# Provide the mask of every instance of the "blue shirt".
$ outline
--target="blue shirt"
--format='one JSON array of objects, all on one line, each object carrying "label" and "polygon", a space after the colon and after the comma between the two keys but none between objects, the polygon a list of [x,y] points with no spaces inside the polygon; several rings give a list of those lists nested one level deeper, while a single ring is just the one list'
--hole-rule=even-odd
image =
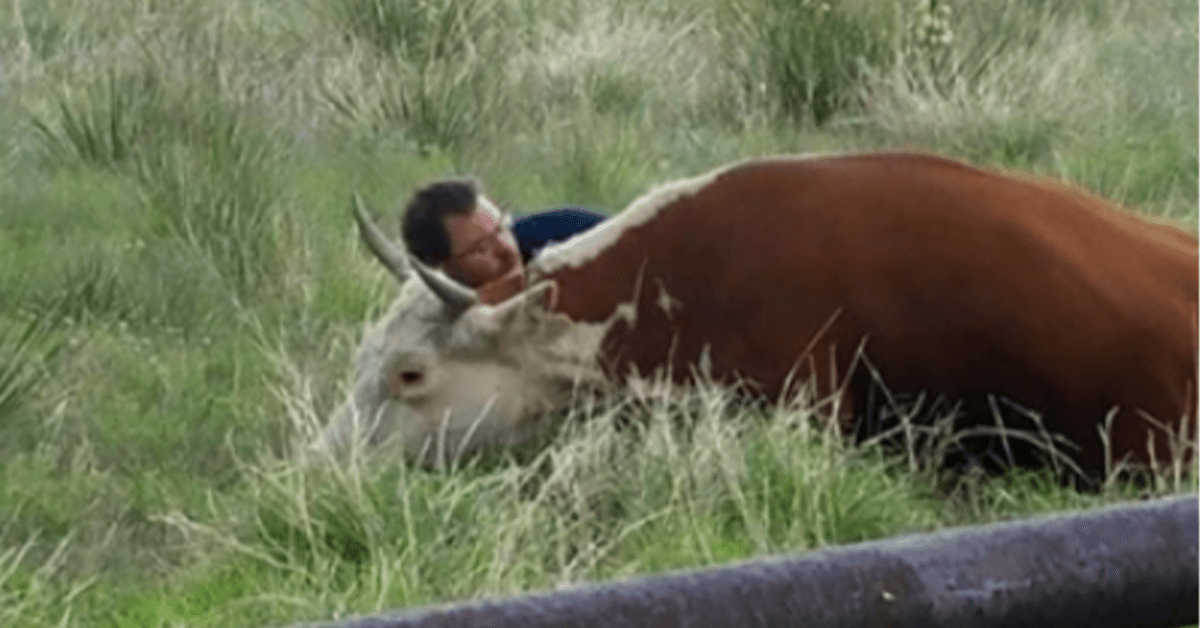
[{"label": "blue shirt", "polygon": [[604,220],[605,215],[575,207],[562,207],[519,218],[512,223],[512,231],[521,254],[523,263],[527,263],[548,244],[565,240],[576,234],[587,230]]}]

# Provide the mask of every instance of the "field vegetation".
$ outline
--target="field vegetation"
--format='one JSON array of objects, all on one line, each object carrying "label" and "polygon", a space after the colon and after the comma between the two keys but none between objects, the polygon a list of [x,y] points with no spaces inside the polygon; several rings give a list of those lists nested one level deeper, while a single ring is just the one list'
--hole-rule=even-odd
[{"label": "field vegetation", "polygon": [[1195,227],[1197,222],[1197,7],[1185,0],[274,0],[16,0],[0,8],[0,529],[0,626],[248,626],[277,625],[718,563],[756,556],[1196,490],[1195,472],[1164,473],[1146,485],[1113,481],[1097,492],[1077,492],[1044,473],[946,477],[928,457],[848,445],[821,430],[804,405],[767,412],[738,406],[721,390],[702,388],[689,398],[580,401],[544,446],[431,472],[362,451],[334,466],[303,449],[347,390],[350,360],[365,321],[380,315],[396,288],[356,240],[348,205],[354,189],[392,216],[415,185],[440,176],[480,176],[492,196],[519,213],[571,202],[613,213],[652,185],[752,155],[888,148],[931,150],[981,163],[1069,179],[1140,211]]}]

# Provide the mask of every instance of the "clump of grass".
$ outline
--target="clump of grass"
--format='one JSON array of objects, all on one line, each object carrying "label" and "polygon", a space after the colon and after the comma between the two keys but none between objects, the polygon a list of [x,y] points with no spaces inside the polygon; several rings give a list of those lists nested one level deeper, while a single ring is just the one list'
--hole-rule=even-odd
[{"label": "clump of grass", "polygon": [[271,280],[279,274],[278,264],[276,210],[279,191],[275,185],[275,153],[267,139],[247,130],[238,118],[215,107],[201,117],[203,143],[168,147],[139,161],[137,175],[142,184],[145,206],[158,220],[159,228],[206,257],[227,281],[242,294],[254,289],[269,288]]},{"label": "clump of grass", "polygon": [[[706,95],[721,93],[724,87],[705,78],[705,70],[712,69],[706,17],[675,14],[658,21],[604,2],[556,9],[571,16],[566,23],[530,17],[530,3],[483,2],[477,16],[466,19],[454,5],[439,2],[413,3],[407,10],[420,12],[420,19],[459,25],[455,28],[422,35],[447,43],[421,44],[415,53],[398,44],[375,45],[365,36],[351,34],[352,49],[358,54],[350,65],[330,65],[321,78],[321,94],[339,118],[361,133],[401,135],[423,155],[443,151],[461,155],[470,166],[497,160],[504,162],[511,153],[510,143],[534,137],[546,144],[573,125],[566,122],[580,116],[613,118],[622,122],[631,117],[646,125],[678,125],[706,114]],[[365,14],[361,6],[338,9]],[[482,151],[490,156],[485,160],[475,156]]]},{"label": "clump of grass", "polygon": [[[0,621],[12,626],[49,626],[53,624],[57,610],[95,583],[96,579],[77,584],[66,591],[61,591],[54,578],[62,563],[68,540],[64,539],[50,556],[35,569],[27,566],[32,551],[37,547],[38,535],[34,534],[22,542],[0,550]],[[64,621],[70,618],[69,612],[57,619]]]},{"label": "clump of grass", "polygon": [[962,138],[963,130],[970,129],[971,139],[956,140],[956,147],[972,158],[1025,166],[1047,156],[1050,147],[1058,140],[1069,118],[1095,103],[1069,102],[1070,96],[1085,93],[1073,84],[1093,76],[1086,71],[1093,46],[1092,33],[1077,22],[1021,7],[1021,2],[1002,0],[988,4],[990,10],[1001,10],[1003,15],[981,15],[981,8],[965,15],[947,10],[948,3],[933,3],[907,15],[900,53],[890,64],[868,67],[858,88],[873,122],[894,134],[935,142],[944,137]]},{"label": "clump of grass", "polygon": [[10,301],[49,326],[70,326],[84,333],[93,326],[125,328],[154,336],[165,328],[191,337],[207,335],[210,324],[230,324],[236,312],[236,295],[231,295],[229,285],[212,263],[186,244],[173,238],[145,240],[139,235],[123,243],[114,243],[98,235],[92,243],[85,238],[71,237],[65,246],[49,246],[25,252],[25,258],[44,257],[43,267],[33,273],[27,293]]},{"label": "clump of grass", "polygon": [[119,74],[111,68],[104,79],[81,90],[64,90],[54,98],[53,113],[33,117],[31,121],[45,156],[50,162],[75,162],[100,167],[117,169],[129,166],[144,149],[173,131],[163,113],[163,86],[154,74]]},{"label": "clump of grass", "polygon": [[[13,81],[17,84],[36,81],[41,67],[70,52],[81,43],[82,33],[90,22],[86,15],[88,7],[83,7],[78,3],[66,3],[53,0],[41,2],[17,2],[5,10],[0,23],[0,32],[3,36],[5,55],[6,81]],[[8,93],[18,93],[26,91],[26,84]]]},{"label": "clump of grass", "polygon": [[375,59],[363,62],[369,68],[353,68],[337,76],[328,75],[321,88],[322,96],[339,115],[341,121],[353,128],[377,135],[399,135],[424,156],[442,150],[457,151],[484,138],[493,137],[506,105],[500,63],[492,57],[486,60],[473,56],[458,60],[435,60],[419,66],[395,59]]},{"label": "clump of grass", "polygon": [[[1047,3],[1018,0],[997,0],[990,2],[955,4],[953,11],[944,11],[947,3],[936,2],[941,17],[932,9],[906,13],[900,52],[889,66],[868,66],[859,89],[872,125],[894,139],[946,148],[969,159],[1035,170],[1050,170],[1074,180],[1082,180],[1101,193],[1135,204],[1142,199],[1125,195],[1120,182],[1097,180],[1095,170],[1108,170],[1114,179],[1135,180],[1140,163],[1161,159],[1182,165],[1195,160],[1164,136],[1166,143],[1116,140],[1113,146],[1064,151],[1061,146],[1091,145],[1099,138],[1126,136],[1112,124],[1129,125],[1128,136],[1149,137],[1164,119],[1191,120],[1194,116],[1161,113],[1163,108],[1196,101],[1194,96],[1177,96],[1180,85],[1195,86],[1189,45],[1170,24],[1131,27],[1133,5],[1120,2]],[[1180,7],[1163,9],[1185,23],[1195,24],[1195,12]],[[1160,32],[1159,36],[1134,44],[1129,40],[1133,33]],[[943,34],[943,45],[932,51],[929,43],[935,31]],[[1146,82],[1148,73],[1168,73],[1172,76]],[[1178,57],[1179,63],[1163,64],[1161,59]],[[1160,61],[1145,64],[1143,53]],[[1147,90],[1167,92],[1147,98]]]},{"label": "clump of grass", "polygon": [[552,173],[548,178],[558,182],[562,198],[572,199],[575,203],[614,211],[618,209],[613,198],[633,198],[639,190],[629,187],[649,178],[648,172],[654,164],[646,158],[653,156],[641,138],[641,130],[633,125],[598,116],[580,119],[578,124],[557,138],[555,154],[546,157]]},{"label": "clump of grass", "polygon": [[513,24],[510,2],[503,0],[469,0],[465,1],[439,0],[350,0],[345,2],[330,2],[326,6],[349,36],[364,39],[384,55],[393,55],[420,67],[436,60],[455,59],[478,52],[476,47],[495,36],[497,29],[504,30]]},{"label": "clump of grass", "polygon": [[882,67],[888,65],[895,48],[896,29],[894,16],[872,4],[833,0],[731,0],[719,6],[718,22],[731,49],[745,55],[736,62],[743,90],[757,99],[764,99],[776,114],[786,119],[824,124],[836,114],[856,105],[857,91],[865,67]]},{"label": "clump of grass", "polygon": [[[239,611],[291,621],[529,589],[730,560],[772,552],[798,550],[830,543],[879,537],[895,531],[926,528],[936,521],[935,503],[921,483],[893,473],[877,452],[862,453],[816,427],[811,412],[802,408],[765,416],[760,409],[741,405],[727,390],[707,387],[677,398],[582,400],[556,417],[560,424],[541,446],[460,461],[451,470],[435,472],[409,468],[395,452],[352,450],[336,461],[303,447],[322,421],[306,379],[293,371],[281,391],[297,440],[283,458],[272,454],[242,464],[247,491],[213,500],[214,512],[204,515],[175,513],[163,518],[207,555],[223,554],[262,577],[237,605]],[[257,597],[254,588],[306,591],[303,607],[276,604],[273,596]],[[219,623],[223,608],[196,609]]]},{"label": "clump of grass", "polygon": [[[1197,189],[1197,145],[1191,138],[1197,134],[1197,64],[1194,52],[1197,15],[1193,7],[1177,4],[1162,17],[1135,29],[1119,22],[1097,46],[1094,63],[1097,68],[1106,68],[1111,81],[1099,108],[1086,123],[1087,133],[1079,137],[1080,150],[1062,154],[1056,161],[1055,171],[1104,195],[1152,213],[1164,214],[1195,226],[1196,216],[1194,204],[1179,197],[1193,198]],[[1132,20],[1135,14],[1121,19]]]},{"label": "clump of grass", "polygon": [[37,394],[42,387],[52,380],[54,358],[65,348],[69,336],[57,327],[59,319],[55,314],[62,308],[51,306],[51,316],[43,317],[22,309],[15,308],[0,317],[0,428],[5,428],[8,435],[0,451],[10,448],[19,450],[28,445],[33,437],[31,423],[26,413],[27,405]]},{"label": "clump of grass", "polygon": [[473,0],[465,3],[442,0],[360,0],[330,3],[327,8],[351,39],[365,41],[374,52],[343,75],[330,75],[321,88],[326,101],[350,123],[382,131],[397,129],[421,151],[426,153],[438,149],[458,149],[480,133],[491,129],[505,109],[504,64],[517,42],[499,37],[513,21],[509,3],[498,0]]},{"label": "clump of grass", "polygon": [[[270,126],[252,103],[253,88],[235,81],[240,60],[230,54],[218,31],[227,17],[219,13],[211,15],[196,4],[179,7],[176,39],[169,42],[152,36],[141,43],[139,56],[119,56],[97,80],[62,88],[50,98],[51,105],[33,115],[31,122],[46,168],[75,167],[107,169],[136,182],[145,208],[154,217],[144,239],[176,238],[195,255],[205,258],[241,297],[270,284],[277,273],[275,206],[280,194],[276,175],[278,148]],[[140,18],[159,18],[152,12]]]},{"label": "clump of grass", "polygon": [[[174,94],[154,70],[119,76],[114,72],[76,101],[66,92],[58,98],[58,120],[34,118],[46,157],[113,170],[137,180],[145,207],[154,217],[148,236],[168,234],[205,257],[239,291],[260,287],[273,273],[275,228],[273,211],[279,192],[273,185],[275,152],[269,136],[250,129],[242,115],[205,94]],[[102,267],[84,271],[93,274]]]}]

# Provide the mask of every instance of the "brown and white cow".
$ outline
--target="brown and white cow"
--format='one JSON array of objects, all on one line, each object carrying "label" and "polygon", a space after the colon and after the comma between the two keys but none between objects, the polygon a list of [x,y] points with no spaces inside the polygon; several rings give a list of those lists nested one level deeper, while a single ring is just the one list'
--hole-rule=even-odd
[{"label": "brown and white cow", "polygon": [[1042,416],[1046,428],[1080,447],[1074,458],[1091,475],[1104,470],[1104,450],[1098,427],[1112,411],[1111,454],[1145,462],[1152,433],[1158,462],[1169,459],[1165,435],[1142,417],[1151,416],[1169,429],[1196,423],[1197,238],[1176,228],[1140,219],[1091,194],[1041,177],[999,174],[935,156],[902,152],[755,159],[657,188],[594,229],[544,251],[529,266],[530,289],[495,307],[479,303],[472,291],[408,259],[355,207],[364,237],[377,256],[402,280],[414,271],[425,281],[407,281],[391,310],[366,336],[358,358],[356,388],[323,437],[328,445],[360,437],[375,443],[398,435],[409,453],[429,464],[492,443],[512,443],[526,438],[546,411],[564,404],[578,386],[621,382],[627,374],[665,372],[683,382],[703,353],[706,370],[719,381],[743,380],[768,400],[786,393],[790,381],[809,381],[822,394],[841,391],[843,426],[848,433],[868,410],[873,378],[868,363],[891,392],[930,394],[963,403],[963,425],[992,425],[997,400]]}]

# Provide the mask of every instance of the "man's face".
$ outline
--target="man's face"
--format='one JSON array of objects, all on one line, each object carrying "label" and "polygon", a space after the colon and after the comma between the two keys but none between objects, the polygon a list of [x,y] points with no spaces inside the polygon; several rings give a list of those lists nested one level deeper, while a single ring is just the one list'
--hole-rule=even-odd
[{"label": "man's face", "polygon": [[489,200],[481,196],[474,211],[466,215],[450,215],[445,220],[445,226],[451,245],[451,256],[443,265],[443,270],[451,277],[471,287],[476,287],[521,271],[521,257],[512,234],[501,221],[501,213]]}]

